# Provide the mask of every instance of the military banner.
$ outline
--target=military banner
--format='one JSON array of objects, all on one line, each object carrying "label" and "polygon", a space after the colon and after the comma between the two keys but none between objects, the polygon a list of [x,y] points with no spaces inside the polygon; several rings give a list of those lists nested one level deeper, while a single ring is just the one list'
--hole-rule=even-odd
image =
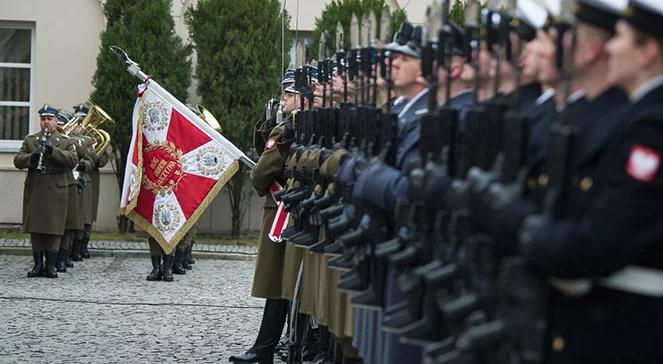
[{"label": "military banner", "polygon": [[239,161],[245,154],[206,123],[200,117],[151,79],[147,79],[139,88],[133,114],[133,133],[125,173],[125,177],[120,206],[121,212],[156,240],[167,254],[171,252],[239,167]]}]

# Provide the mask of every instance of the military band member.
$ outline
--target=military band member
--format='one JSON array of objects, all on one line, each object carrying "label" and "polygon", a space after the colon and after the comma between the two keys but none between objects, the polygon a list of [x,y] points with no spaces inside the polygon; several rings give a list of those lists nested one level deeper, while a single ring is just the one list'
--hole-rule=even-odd
[{"label": "military band member", "polygon": [[[81,236],[84,226],[82,213],[80,203],[82,189],[85,187],[85,182],[80,173],[91,165],[85,159],[86,154],[83,147],[79,144],[77,139],[71,138],[74,143],[78,146],[76,149],[77,157],[79,162],[73,170],[67,172],[66,176],[68,185],[67,215],[64,235],[63,235],[58,256],[57,268],[58,272],[66,272],[68,267],[73,269],[73,263],[71,263],[71,252],[74,239]],[[58,126],[64,126],[70,119],[61,111],[58,117]]]},{"label": "military band member", "polygon": [[[91,154],[93,165],[89,171],[90,179],[88,182],[89,188],[91,188],[91,198],[92,204],[91,211],[92,221],[89,228],[91,232],[93,223],[97,220],[99,206],[100,190],[100,169],[107,165],[109,158],[108,153],[103,153],[97,157],[96,153]],[[90,257],[88,249],[90,239],[89,236],[81,238],[81,257],[86,259]],[[84,104],[80,104],[73,107],[75,115],[82,119],[86,116],[90,109]]]},{"label": "military band member", "polygon": [[[81,212],[84,225],[83,230],[81,235],[74,238],[72,250],[72,260],[77,261],[82,261],[84,257],[83,254],[83,246],[89,241],[93,219],[93,193],[92,188],[82,188],[80,199]],[[77,114],[79,117],[79,123],[75,125],[71,132],[71,137],[77,140],[78,148],[82,150],[84,163],[89,168],[83,168],[79,171],[81,176],[87,183],[91,181],[91,172],[95,164],[96,156],[94,151],[92,138],[84,134],[83,127],[81,123],[85,115],[83,109],[78,109]]]},{"label": "military band member", "polygon": [[68,193],[68,186],[66,174],[77,165],[78,160],[74,143],[57,130],[57,109],[45,104],[39,111],[41,131],[35,134],[26,136],[18,153],[14,158],[14,164],[16,168],[28,170],[25,182],[23,201],[23,231],[29,233],[33,253],[34,265],[33,269],[28,273],[28,277],[45,276],[49,278],[57,278],[56,261],[61,237],[64,233],[65,228]]}]

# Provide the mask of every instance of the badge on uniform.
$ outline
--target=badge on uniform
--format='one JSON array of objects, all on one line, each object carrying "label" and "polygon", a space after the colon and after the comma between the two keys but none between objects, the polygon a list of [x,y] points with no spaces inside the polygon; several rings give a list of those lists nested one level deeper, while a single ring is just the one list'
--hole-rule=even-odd
[{"label": "badge on uniform", "polygon": [[633,178],[638,181],[645,182],[651,182],[655,177],[660,165],[660,154],[658,151],[642,145],[637,144],[632,146],[629,156],[626,163],[626,172]]},{"label": "badge on uniform", "polygon": [[270,138],[266,144],[266,148],[269,149],[271,149],[276,143],[276,138]]}]

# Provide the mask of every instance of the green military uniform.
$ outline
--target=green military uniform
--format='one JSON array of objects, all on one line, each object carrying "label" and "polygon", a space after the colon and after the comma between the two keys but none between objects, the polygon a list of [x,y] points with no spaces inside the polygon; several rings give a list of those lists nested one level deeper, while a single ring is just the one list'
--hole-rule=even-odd
[{"label": "green military uniform", "polygon": [[[58,272],[66,272],[67,266],[74,267],[69,262],[73,241],[76,239],[81,239],[84,226],[84,222],[81,210],[81,198],[82,192],[80,189],[79,183],[75,175],[81,172],[71,170],[66,172],[68,194],[67,207],[67,212],[65,226],[65,232],[62,238],[58,258]],[[92,168],[90,162],[84,158],[88,155],[80,143],[80,139],[76,137],[71,137],[72,141],[76,144],[77,160],[82,161],[86,169]]]},{"label": "green military uniform", "polygon": [[24,187],[23,204],[23,231],[31,234],[31,240],[36,269],[43,271],[42,260],[45,252],[47,259],[47,266],[52,265],[53,271],[55,267],[55,261],[60,242],[60,236],[64,234],[67,212],[68,190],[68,183],[66,174],[76,165],[78,160],[74,143],[71,139],[63,135],[58,130],[51,134],[50,139],[53,149],[51,154],[44,153],[42,164],[45,168],[45,173],[41,174],[35,170],[36,164],[33,160],[32,155],[38,148],[43,135],[43,130],[36,134],[26,136],[18,153],[14,158],[15,167],[21,169],[28,169]]},{"label": "green military uniform", "polygon": [[275,122],[274,115],[269,116],[268,112],[274,111],[272,102],[268,102],[264,121],[259,121],[256,125],[254,131],[254,144],[256,151],[260,154],[260,158],[250,173],[253,186],[260,196],[264,196],[263,216],[252,290],[252,296],[266,299],[260,327],[254,344],[248,351],[230,357],[231,362],[272,362],[275,348],[279,341],[286,319],[289,305],[288,301],[282,298],[282,276],[284,260],[285,244],[271,241],[268,235],[276,215],[277,205],[270,192],[270,187],[281,175],[292,141],[284,138],[290,122],[286,121],[271,127]]},{"label": "green military uniform", "polygon": [[252,296],[261,298],[272,299],[282,298],[281,280],[284,267],[285,244],[272,242],[268,236],[270,230],[276,214],[277,206],[269,190],[270,186],[280,175],[289,152],[290,141],[282,141],[281,137],[285,128],[285,121],[275,126],[271,131],[263,144],[263,150],[259,160],[251,172],[251,179],[253,186],[260,196],[265,196],[263,208],[263,215],[258,252],[252,290]]},{"label": "green military uniform", "polygon": [[[283,267],[283,271],[281,289],[281,296],[283,299],[292,300],[302,258],[303,249],[297,248],[291,244],[287,244],[285,248]],[[286,164],[288,170],[293,170],[297,167],[298,159],[295,152],[288,160]],[[289,179],[287,188],[290,189],[298,188],[298,182],[291,179]],[[293,219],[289,219],[289,227],[293,225],[294,223]]]},{"label": "green military uniform", "polygon": [[[320,268],[320,281],[325,283],[320,288],[318,295],[322,302],[326,302],[326,310],[321,310],[320,314],[328,324],[329,330],[336,338],[352,337],[353,320],[354,318],[349,294],[338,292],[337,286],[341,275],[341,271],[330,269],[328,265],[328,258],[323,256]],[[338,149],[321,165],[320,172],[321,176],[328,178],[333,178],[339,169],[342,161],[348,151],[344,149]],[[341,342],[345,355],[351,356],[351,341],[345,340]],[[327,188],[327,193],[336,193],[333,182]]]},{"label": "green military uniform", "polygon": [[[300,312],[317,318],[316,314],[318,307],[323,303],[318,301],[318,291],[321,284],[320,279],[319,270],[321,259],[320,255],[310,253],[310,251],[303,249],[302,255],[303,267],[303,272],[300,297]],[[298,170],[306,174],[313,174],[313,171],[319,169],[320,149],[317,149],[309,151],[305,151],[300,158],[297,165]],[[319,185],[314,192],[320,197],[322,192]]]},{"label": "green military uniform", "polygon": [[81,192],[79,200],[80,212],[83,222],[83,228],[82,235],[75,237],[73,244],[72,255],[73,260],[78,261],[82,260],[83,256],[83,247],[89,239],[93,217],[92,209],[93,205],[93,193],[92,189],[89,185],[91,180],[91,171],[95,163],[94,151],[92,146],[93,142],[92,138],[84,135],[72,136],[77,140],[78,148],[82,150],[82,157],[81,159],[85,161],[86,167],[84,171],[80,172],[81,176],[86,182],[86,186]]},{"label": "green military uniform", "polygon": [[109,161],[107,153],[103,153],[98,157],[94,153],[94,164],[90,172],[91,181],[90,182],[92,193],[92,221],[96,223],[98,212],[99,201],[100,193],[100,168],[103,168]]}]

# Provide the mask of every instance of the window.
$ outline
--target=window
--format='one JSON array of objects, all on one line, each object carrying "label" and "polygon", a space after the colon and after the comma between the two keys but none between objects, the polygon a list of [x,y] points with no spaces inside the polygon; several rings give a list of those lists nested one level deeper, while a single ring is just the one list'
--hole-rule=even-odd
[{"label": "window", "polygon": [[0,23],[0,140],[22,140],[30,131],[31,87],[33,31],[30,26],[25,26]]}]

